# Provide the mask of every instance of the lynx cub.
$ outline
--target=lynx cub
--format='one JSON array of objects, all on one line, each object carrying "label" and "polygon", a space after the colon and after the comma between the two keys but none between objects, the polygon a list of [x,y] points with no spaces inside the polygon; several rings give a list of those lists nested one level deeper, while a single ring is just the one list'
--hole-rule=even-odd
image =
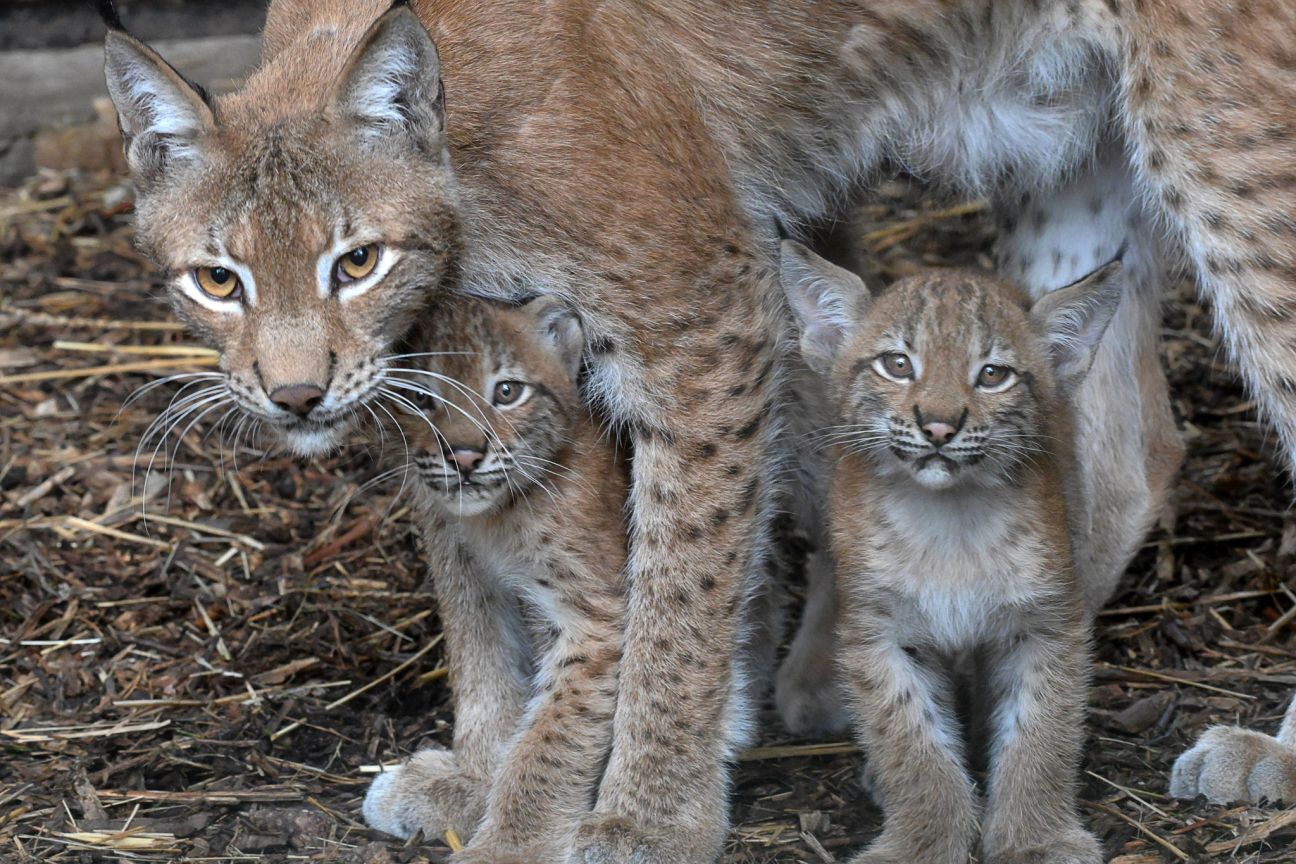
[{"label": "lynx cub", "polygon": [[[1100,862],[1100,845],[1082,826],[1076,812],[1074,781],[1080,750],[1090,664],[1083,600],[1074,578],[1068,513],[1080,509],[1070,477],[1071,399],[1121,298],[1118,263],[1031,303],[1024,292],[989,274],[941,270],[905,279],[875,297],[856,276],[821,260],[797,243],[783,242],[782,280],[801,327],[803,357],[826,383],[839,457],[833,480],[831,530],[838,562],[840,666],[886,823],[878,840],[854,862],[966,862],[979,837],[982,862]],[[988,760],[987,800],[982,820],[964,738]],[[958,693],[967,695],[968,734],[959,729]]]},{"label": "lynx cub", "polygon": [[625,616],[626,500],[628,475],[612,441],[603,435],[581,404],[576,379],[584,339],[578,319],[560,301],[545,296],[518,309],[476,300],[453,300],[433,311],[422,338],[435,352],[415,355],[394,386],[407,409],[420,408],[423,416],[401,422],[420,479],[422,532],[451,657],[455,710],[453,750],[427,748],[372,783],[363,812],[369,824],[389,833],[442,835],[449,828],[470,843],[458,861],[561,861],[573,840],[577,822],[590,808],[609,747]]}]

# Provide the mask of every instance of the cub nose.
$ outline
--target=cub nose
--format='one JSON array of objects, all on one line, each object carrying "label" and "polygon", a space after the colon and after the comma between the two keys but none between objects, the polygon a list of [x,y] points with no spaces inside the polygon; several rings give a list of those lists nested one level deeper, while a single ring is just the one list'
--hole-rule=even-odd
[{"label": "cub nose", "polygon": [[317,406],[323,401],[324,391],[315,385],[307,384],[295,384],[277,387],[270,394],[270,399],[275,405],[304,419]]},{"label": "cub nose", "polygon": [[943,422],[934,421],[923,424],[922,429],[923,433],[927,439],[937,446],[943,445],[954,435],[957,430],[953,425]]},{"label": "cub nose", "polygon": [[485,454],[482,450],[470,447],[452,446],[450,454],[460,473],[465,476],[471,473],[482,463]]}]

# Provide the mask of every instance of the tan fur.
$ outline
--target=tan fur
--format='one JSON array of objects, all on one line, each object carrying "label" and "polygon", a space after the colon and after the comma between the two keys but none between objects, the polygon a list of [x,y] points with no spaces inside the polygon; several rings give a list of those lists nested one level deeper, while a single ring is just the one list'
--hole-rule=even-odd
[{"label": "tan fur", "polygon": [[[406,377],[395,385],[419,415],[402,418],[403,432],[422,490],[419,522],[450,653],[456,715],[453,750],[423,750],[371,788],[364,805],[368,823],[404,837],[420,829],[432,837],[453,829],[469,844],[460,861],[561,861],[580,818],[589,809],[609,743],[625,614],[625,505],[627,473],[613,443],[587,415],[574,382],[582,343],[578,323],[558,304],[544,297],[516,311],[480,301],[450,301],[433,307],[423,345],[436,353],[407,358]],[[524,389],[514,404],[502,406],[491,398],[498,384]],[[472,469],[456,470],[452,454],[486,454]]]},{"label": "tan fur", "polygon": [[[588,397],[601,403],[632,445],[630,612],[611,760],[573,855],[589,864],[711,860],[726,836],[727,756],[749,728],[746,613],[769,559],[765,536],[789,449],[781,437],[780,315],[773,272],[774,226],[823,217],[886,160],[970,193],[988,193],[1014,214],[1028,190],[1050,226],[1081,218],[1084,229],[1037,233],[1029,220],[1006,232],[1005,269],[1036,294],[1062,286],[1128,245],[1129,303],[1095,365],[1118,386],[1079,396],[1079,450],[1114,454],[1109,466],[1085,466],[1085,512],[1098,533],[1115,532],[1107,553],[1079,556],[1101,572],[1093,603],[1113,587],[1174,461],[1160,374],[1123,374],[1133,358],[1153,357],[1161,226],[1189,253],[1243,371],[1272,416],[1289,455],[1296,453],[1296,363],[1291,354],[1293,136],[1286,133],[1296,98],[1285,38],[1296,22],[1289,4],[1232,0],[1011,0],[730,3],[671,0],[470,0],[416,0],[411,6],[435,40],[441,63],[410,41],[418,73],[376,128],[347,97],[375,66],[365,47],[387,0],[274,0],[268,17],[264,66],[243,91],[206,107],[144,48],[117,34],[109,42],[111,88],[131,133],[141,241],[176,276],[210,261],[211,238],[246,256],[267,301],[238,320],[177,300],[187,318],[222,350],[230,396],[249,414],[278,424],[297,449],[315,453],[341,441],[346,408],[371,407],[393,343],[442,287],[505,299],[550,292],[573,302],[587,327]],[[402,257],[383,284],[344,305],[315,296],[310,278],[344,209]],[[191,106],[157,153],[131,75],[144,69]],[[304,433],[266,404],[265,384],[329,384],[321,427]],[[1099,187],[1120,193],[1090,212],[1087,193]],[[406,28],[400,8],[378,26]],[[251,361],[259,358],[272,380],[259,382]],[[444,70],[444,103],[431,85]]]},{"label": "tan fur", "polygon": [[1271,736],[1239,727],[1215,726],[1203,733],[1197,743],[1177,759],[1173,767],[1169,790],[1171,795],[1180,798],[1194,798],[1200,795],[1215,803],[1254,802],[1266,800],[1272,804],[1296,802],[1296,699],[1289,706],[1277,735]]},{"label": "tan fur", "polygon": [[[1068,499],[1075,493],[1070,403],[1120,297],[1111,287],[1114,266],[1033,306],[1021,290],[986,274],[951,270],[908,277],[872,299],[860,281],[788,241],[784,246],[784,284],[802,326],[801,348],[811,366],[824,375],[836,419],[831,524],[838,569],[840,669],[846,681],[873,788],[887,816],[881,836],[854,862],[965,862],[980,836],[981,861],[1101,862],[1098,842],[1080,826],[1074,799],[1089,669],[1085,606],[1074,572]],[[967,732],[988,752],[988,790],[983,825],[956,705],[960,686],[973,693]],[[1005,376],[1000,384],[981,384],[983,369]],[[905,364],[900,374],[887,365],[897,356]]]}]

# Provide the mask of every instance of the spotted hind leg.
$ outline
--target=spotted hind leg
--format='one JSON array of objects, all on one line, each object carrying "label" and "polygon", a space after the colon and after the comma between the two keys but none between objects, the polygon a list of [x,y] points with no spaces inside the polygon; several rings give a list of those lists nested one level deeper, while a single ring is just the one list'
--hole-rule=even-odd
[{"label": "spotted hind leg", "polygon": [[1077,396],[1076,453],[1083,507],[1076,514],[1077,574],[1091,615],[1107,601],[1149,527],[1165,508],[1170,485],[1182,460],[1183,448],[1170,408],[1167,382],[1159,360],[1160,284],[1165,265],[1160,235],[1141,205],[1119,144],[1108,144],[1094,161],[1057,188],[1018,197],[1004,196],[996,203],[1002,227],[998,253],[1001,271],[1025,285],[1034,297],[1071,283],[1123,253],[1126,293]]}]

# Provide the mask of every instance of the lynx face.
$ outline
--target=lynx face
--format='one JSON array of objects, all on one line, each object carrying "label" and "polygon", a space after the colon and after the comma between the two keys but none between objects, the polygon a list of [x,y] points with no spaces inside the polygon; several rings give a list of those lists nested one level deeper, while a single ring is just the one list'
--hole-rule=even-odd
[{"label": "lynx face", "polygon": [[[397,8],[364,32],[323,31],[270,59],[241,92],[211,102],[145,45],[117,30],[108,35],[106,70],[137,188],[137,240],[165,271],[178,315],[221,352],[222,400],[201,403],[212,410],[232,404],[277,432],[289,447],[305,455],[337,446],[352,416],[375,396],[390,350],[444,279],[456,232],[456,191],[445,148],[444,122],[435,47],[411,11]],[[307,86],[322,74],[329,86]]]},{"label": "lynx face", "polygon": [[425,337],[433,352],[411,355],[400,370],[401,380],[387,379],[407,411],[417,407],[423,416],[401,424],[420,479],[433,500],[451,513],[473,515],[501,508],[533,486],[545,487],[547,473],[565,470],[559,462],[573,426],[585,412],[576,381],[584,338],[577,316],[555,298],[540,297],[519,308],[472,299],[450,299],[436,309]]},{"label": "lynx face", "polygon": [[832,265],[792,241],[785,241],[782,258],[783,282],[803,328],[802,349],[807,362],[827,380],[830,397],[842,423],[833,437],[843,445],[867,453],[884,474],[907,475],[923,487],[941,489],[960,484],[995,486],[1011,480],[1024,460],[1048,447],[1052,413],[1063,409],[1063,399],[1087,372],[1095,348],[1119,302],[1118,263],[1110,264],[1072,286],[1045,295],[1033,305],[1024,291],[988,273],[943,269],[900,280],[875,298],[857,276]]}]

